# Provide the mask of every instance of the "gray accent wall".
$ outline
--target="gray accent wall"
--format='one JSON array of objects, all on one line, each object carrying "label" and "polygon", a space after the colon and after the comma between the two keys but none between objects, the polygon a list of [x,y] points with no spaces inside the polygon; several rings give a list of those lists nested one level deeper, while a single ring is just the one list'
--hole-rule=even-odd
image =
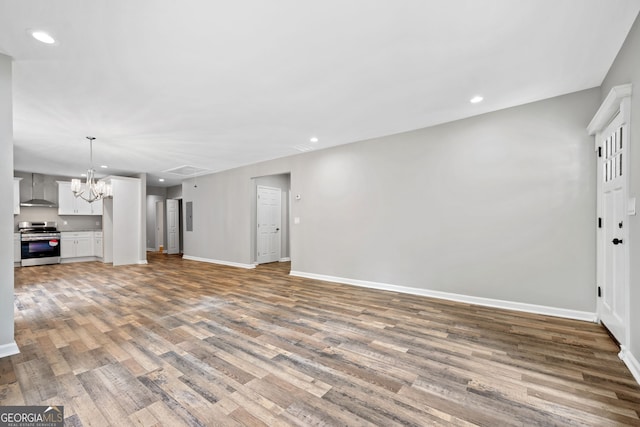
[{"label": "gray accent wall", "polygon": [[176,185],[178,186],[174,186],[166,188],[166,197],[169,199],[181,199],[182,197],[182,185]]},{"label": "gray accent wall", "polygon": [[248,264],[252,262],[251,212],[253,177],[291,173],[291,195],[301,195],[291,206],[291,248],[292,270],[322,275],[589,312],[595,312],[595,156],[592,142],[585,129],[600,104],[600,90],[596,88],[437,126],[270,161],[197,178],[197,189],[192,179],[182,183],[183,201],[193,201],[195,231],[184,233],[185,255]]},{"label": "gray accent wall", "polygon": [[13,200],[13,134],[12,125],[13,121],[12,110],[12,61],[10,57],[0,54],[0,182],[5,183],[0,185],[0,197],[6,203],[0,203],[0,260],[3,260],[0,264],[0,357],[15,346],[14,335],[14,287],[13,252],[13,203],[5,201]]},{"label": "gray accent wall", "polygon": [[[631,143],[629,153],[630,169],[630,181],[629,196],[637,199],[640,207],[640,54],[640,16],[635,22],[602,85],[601,100],[605,98],[613,86],[630,83],[633,85],[633,93],[631,97],[631,118],[630,129]],[[629,241],[630,263],[630,337],[629,349],[636,361],[640,361],[640,225],[640,216],[629,216],[628,222],[630,237]]]}]

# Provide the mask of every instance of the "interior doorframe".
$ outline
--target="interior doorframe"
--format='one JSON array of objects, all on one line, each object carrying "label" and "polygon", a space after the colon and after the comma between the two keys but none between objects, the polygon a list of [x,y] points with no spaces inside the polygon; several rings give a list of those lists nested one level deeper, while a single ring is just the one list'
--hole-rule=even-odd
[{"label": "interior doorframe", "polygon": [[[630,214],[629,209],[629,194],[630,176],[629,161],[631,148],[630,99],[632,88],[631,84],[615,86],[607,96],[593,118],[588,127],[589,135],[594,136],[594,148],[597,154],[603,136],[603,132],[617,115],[622,114],[622,123],[627,136],[626,140],[625,153],[623,157],[623,170],[628,171],[623,176],[623,199],[625,203],[625,214],[627,218]],[[630,277],[629,226],[622,227],[622,238],[624,242],[622,254],[625,267],[623,278],[624,312],[624,336],[615,338],[620,340],[620,350],[619,357],[626,362],[629,355],[627,347],[630,341]],[[607,243],[604,238],[604,228],[597,228],[596,247],[597,266],[596,271],[596,293],[604,278],[604,247]],[[603,218],[603,180],[599,157],[596,153],[597,181],[596,191],[597,191],[596,211],[597,218]],[[598,296],[596,310],[597,320],[601,323],[600,317],[602,302]]]},{"label": "interior doorframe", "polygon": [[[272,178],[283,177],[287,180],[287,186],[281,188],[282,192],[281,202],[287,205],[282,208],[282,214],[284,217],[281,224],[282,231],[286,233],[286,237],[281,244],[281,257],[280,262],[290,262],[292,255],[292,201],[291,197],[292,175],[290,171],[273,174],[256,176],[250,178],[251,182],[250,221],[250,255],[251,263],[255,266],[259,265],[257,261],[257,185],[272,187],[277,186],[268,181]],[[287,250],[284,251],[285,241]]]},{"label": "interior doorframe", "polygon": [[164,200],[158,200],[154,203],[156,208],[155,215],[156,219],[154,227],[155,237],[155,250],[159,252],[161,245],[163,248],[164,253],[165,228],[165,211],[164,213],[165,205]]}]

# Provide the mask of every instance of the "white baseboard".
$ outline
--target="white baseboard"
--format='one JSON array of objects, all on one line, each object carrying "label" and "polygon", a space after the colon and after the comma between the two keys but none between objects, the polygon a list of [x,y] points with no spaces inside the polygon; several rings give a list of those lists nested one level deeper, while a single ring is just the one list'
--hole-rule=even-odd
[{"label": "white baseboard", "polygon": [[157,251],[156,249],[152,248],[146,248],[146,251],[149,252],[153,252]]},{"label": "white baseboard", "polygon": [[0,358],[2,358],[21,353],[15,341],[12,341],[14,342],[8,344],[0,345]]},{"label": "white baseboard", "polygon": [[417,288],[368,281],[344,278],[297,271],[291,271],[290,275],[294,276],[363,287],[368,288],[409,294],[423,296],[484,306],[552,316],[591,322],[596,322],[596,313],[523,303],[457,294]]},{"label": "white baseboard", "polygon": [[291,258],[289,257],[284,257],[280,259],[279,262],[290,262],[291,260]]},{"label": "white baseboard", "polygon": [[619,358],[623,361],[630,371],[637,383],[640,384],[640,363],[628,349],[621,345],[621,350],[619,354],[618,353]]},{"label": "white baseboard", "polygon": [[144,260],[140,260],[136,263],[140,265],[144,265],[148,264],[148,262],[145,258]]},{"label": "white baseboard", "polygon": [[90,256],[88,257],[84,257],[66,258],[62,258],[61,260],[61,264],[72,263],[85,262],[98,261],[102,261],[102,258],[99,258],[94,256]]},{"label": "white baseboard", "polygon": [[191,256],[187,255],[183,255],[183,259],[195,261],[204,262],[222,265],[235,267],[247,269],[254,269],[256,265],[250,264],[246,264],[228,261],[218,260],[211,259]]}]

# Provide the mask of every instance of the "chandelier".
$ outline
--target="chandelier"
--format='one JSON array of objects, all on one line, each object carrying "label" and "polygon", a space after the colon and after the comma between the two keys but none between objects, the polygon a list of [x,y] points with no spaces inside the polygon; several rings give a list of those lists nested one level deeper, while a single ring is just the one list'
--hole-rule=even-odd
[{"label": "chandelier", "polygon": [[90,143],[90,165],[86,175],[86,183],[83,184],[80,179],[71,179],[71,190],[76,198],[78,197],[90,203],[108,197],[112,197],[112,186],[102,181],[95,182],[95,172],[93,165],[92,144],[96,137],[86,136]]}]

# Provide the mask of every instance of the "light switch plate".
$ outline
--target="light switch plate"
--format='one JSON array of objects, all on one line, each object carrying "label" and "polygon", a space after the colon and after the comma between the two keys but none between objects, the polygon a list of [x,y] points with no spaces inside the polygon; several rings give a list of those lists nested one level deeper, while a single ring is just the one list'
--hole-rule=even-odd
[{"label": "light switch plate", "polygon": [[294,224],[300,224],[300,217],[294,217]]},{"label": "light switch plate", "polygon": [[629,197],[627,208],[627,214],[630,215],[636,215],[636,198],[634,197],[630,198]]}]

